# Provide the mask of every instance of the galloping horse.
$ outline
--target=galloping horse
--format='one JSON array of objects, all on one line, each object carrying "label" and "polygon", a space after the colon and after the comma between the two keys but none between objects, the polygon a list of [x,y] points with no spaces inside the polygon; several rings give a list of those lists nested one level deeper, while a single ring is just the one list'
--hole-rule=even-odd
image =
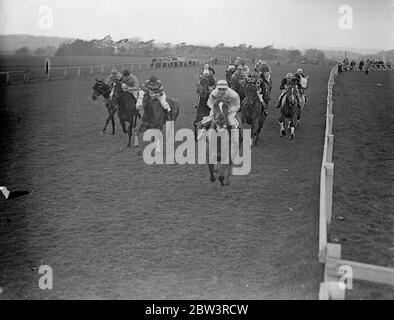
[{"label": "galloping horse", "polygon": [[[231,128],[228,122],[228,111],[229,107],[224,99],[219,98],[214,102],[213,111],[213,119],[210,126],[210,130],[208,130],[207,139],[207,145],[208,165],[210,176],[210,182],[216,182],[215,171],[215,162],[218,162],[219,171],[218,169],[219,174],[218,178],[222,186],[229,184],[229,178],[231,174],[232,164],[232,155],[239,152],[239,144],[233,147],[232,145]],[[216,150],[211,150],[210,145],[210,140],[219,138],[226,139],[219,134],[226,130],[228,133],[228,141],[225,140],[224,145],[226,149],[222,150],[222,145],[216,141]],[[242,141],[242,127],[240,122],[239,141]],[[237,148],[237,151],[232,149]],[[213,134],[214,131],[216,135]]]},{"label": "galloping horse", "polygon": [[[119,81],[115,81],[113,85],[113,90],[114,98],[118,106],[118,116],[124,133],[128,133],[128,142],[127,147],[131,147],[131,142],[132,130],[136,127],[136,123],[138,115],[138,112],[136,108],[136,101],[134,96],[130,93],[126,91],[123,91],[122,87],[122,83]],[[129,126],[126,131],[126,122],[129,122]]]},{"label": "galloping horse", "polygon": [[160,102],[157,98],[152,98],[149,92],[145,92],[142,108],[141,122],[140,126],[136,130],[134,144],[135,148],[139,146],[139,135],[144,132],[148,129],[158,129],[161,131],[167,120],[176,121],[179,114],[179,103],[177,99],[167,97],[167,101],[171,108],[170,119],[166,119],[166,114]]},{"label": "galloping horse", "polygon": [[232,89],[237,92],[240,98],[240,102],[241,100],[242,102],[245,97],[245,94],[244,87],[241,81],[243,80],[239,80],[235,77],[231,77],[231,80],[229,85],[231,89]]},{"label": "galloping horse", "polygon": [[252,132],[251,130],[252,140],[252,145],[257,145],[257,140],[264,123],[266,116],[265,112],[263,112],[263,106],[259,98],[257,93],[258,87],[253,83],[248,82],[246,86],[245,91],[246,97],[242,103],[241,109],[242,121],[252,126]]},{"label": "galloping horse", "polygon": [[194,126],[195,138],[197,142],[197,125],[202,119],[210,114],[210,109],[207,105],[207,102],[209,98],[210,93],[209,86],[209,80],[205,77],[199,80],[197,92],[199,97],[199,102],[197,107],[197,111],[196,118],[194,122]]},{"label": "galloping horse", "polygon": [[109,122],[110,121],[111,121],[112,127],[112,134],[115,134],[115,125],[114,114],[115,114],[117,110],[115,102],[111,100],[110,96],[111,88],[111,87],[102,80],[99,80],[95,79],[95,83],[93,87],[91,88],[93,89],[92,100],[97,101],[98,96],[103,96],[105,100],[105,105],[109,114],[109,115],[106,120],[105,125],[102,131],[104,133]]},{"label": "galloping horse", "polygon": [[297,85],[288,85],[286,92],[285,97],[283,97],[281,106],[280,111],[281,111],[281,115],[279,119],[280,129],[280,136],[285,136],[286,132],[284,128],[284,123],[286,118],[290,119],[289,125],[290,129],[290,133],[289,137],[291,141],[295,137],[295,127],[296,119],[298,116],[298,107],[299,109],[297,98]]}]

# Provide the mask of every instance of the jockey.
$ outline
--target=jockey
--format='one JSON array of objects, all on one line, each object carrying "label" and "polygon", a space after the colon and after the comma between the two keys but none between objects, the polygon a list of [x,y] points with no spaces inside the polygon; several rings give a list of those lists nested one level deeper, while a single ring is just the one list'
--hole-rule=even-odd
[{"label": "jockey", "polygon": [[[215,88],[216,84],[216,80],[212,74],[208,69],[204,69],[201,76],[200,75],[200,79],[207,78],[208,82],[208,88],[210,94]],[[198,93],[195,107],[196,108],[197,108],[199,103],[200,97]]]},{"label": "jockey", "polygon": [[[281,106],[282,100],[286,93],[287,86],[292,85],[296,85],[297,87],[298,88],[296,79],[292,73],[287,73],[285,78],[282,79],[281,83],[280,88],[282,91],[279,97],[278,103],[276,107],[277,108],[279,108]],[[298,94],[298,92],[297,91],[297,95],[298,103],[300,100]]]},{"label": "jockey", "polygon": [[306,77],[304,76],[303,72],[304,71],[300,68],[299,67],[294,75],[295,81],[296,79],[297,87],[300,89],[304,88],[302,86],[301,79]]},{"label": "jockey", "polygon": [[211,66],[210,68],[209,64],[205,64],[201,70],[200,71],[200,78],[202,77],[204,70],[208,70],[213,77],[215,75],[215,71]]},{"label": "jockey", "polygon": [[240,65],[241,65],[246,74],[249,74],[250,73],[250,69],[249,68],[245,63],[245,61],[242,61]]},{"label": "jockey", "polygon": [[234,78],[238,80],[239,81],[245,80],[245,79],[247,75],[242,65],[239,65],[236,70],[231,77],[232,78]]},{"label": "jockey", "polygon": [[167,113],[171,111],[171,107],[170,106],[166,100],[166,96],[162,82],[152,75],[149,79],[144,82],[143,86],[146,90],[140,90],[136,106],[138,110],[142,108],[143,100],[145,93],[149,93],[152,98],[157,98],[161,104],[163,108]]},{"label": "jockey", "polygon": [[131,74],[129,70],[124,70],[123,74],[123,78],[121,79],[122,83],[122,89],[132,94],[137,101],[138,97],[139,83],[137,78],[135,75]]},{"label": "jockey", "polygon": [[211,110],[210,117],[213,116],[213,109],[214,103],[217,98],[223,98],[228,105],[229,109],[228,108],[229,114],[228,112],[227,118],[231,128],[235,129],[238,128],[238,122],[235,117],[236,113],[240,108],[240,100],[239,96],[235,91],[228,87],[228,84],[226,80],[220,80],[217,82],[217,86],[215,90],[213,90],[209,97],[207,104]]},{"label": "jockey", "polygon": [[305,103],[306,101],[306,91],[305,93],[307,86],[307,81],[305,80],[306,78],[303,72],[303,69],[300,68],[299,67],[294,75],[295,79],[296,80],[298,89],[304,92],[305,94]]},{"label": "jockey", "polygon": [[267,116],[268,114],[268,109],[267,111],[268,106],[263,99],[263,98],[266,93],[266,87],[263,81],[263,74],[260,73],[255,71],[249,74],[246,79],[246,82],[255,84],[258,90],[257,93],[258,97],[264,108],[264,112]]},{"label": "jockey", "polygon": [[112,86],[113,82],[116,80],[120,81],[122,78],[122,74],[115,68],[114,67],[111,71],[111,74],[109,75],[105,81],[105,83],[111,86]]}]

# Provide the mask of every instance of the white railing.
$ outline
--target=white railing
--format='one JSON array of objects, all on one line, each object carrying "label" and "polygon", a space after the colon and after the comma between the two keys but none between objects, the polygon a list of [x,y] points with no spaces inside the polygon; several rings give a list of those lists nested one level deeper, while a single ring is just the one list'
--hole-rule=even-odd
[{"label": "white railing", "polygon": [[[341,259],[341,245],[332,243],[330,237],[330,230],[332,211],[334,165],[332,161],[334,136],[332,133],[333,121],[333,104],[332,93],[334,84],[338,74],[338,64],[331,69],[328,85],[326,120],[326,126],[320,180],[320,198],[319,221],[319,262],[323,264],[324,268],[323,280],[320,285],[319,296],[319,300],[338,299],[345,299],[345,294],[347,285],[344,279],[351,280],[355,279],[384,284],[394,285],[394,269],[351,261]],[[351,272],[348,275],[347,271]]]},{"label": "white railing", "polygon": [[155,62],[135,64],[129,64],[93,65],[75,66],[50,67],[47,71],[43,68],[37,69],[32,69],[21,71],[6,71],[0,72],[0,82],[10,84],[28,83],[34,81],[39,81],[55,79],[79,77],[85,75],[102,75],[109,74],[112,68],[116,68],[121,71],[128,69],[132,72],[145,71],[153,69],[174,68],[194,66],[200,65],[198,61],[195,60],[191,61],[183,61],[161,62]]}]

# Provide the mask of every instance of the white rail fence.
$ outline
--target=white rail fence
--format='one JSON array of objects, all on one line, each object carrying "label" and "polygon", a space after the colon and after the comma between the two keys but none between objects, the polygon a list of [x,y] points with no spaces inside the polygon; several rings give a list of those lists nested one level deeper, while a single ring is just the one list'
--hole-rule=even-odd
[{"label": "white rail fence", "polygon": [[390,268],[350,261],[341,259],[341,244],[331,243],[330,229],[332,214],[332,207],[334,172],[334,163],[332,162],[334,135],[332,134],[333,120],[333,104],[332,93],[335,82],[338,75],[338,64],[331,69],[328,85],[326,121],[326,125],[322,163],[320,181],[320,198],[319,221],[319,261],[324,267],[323,279],[320,285],[319,296],[319,300],[326,300],[331,299],[338,300],[345,299],[346,290],[349,285],[349,281],[360,280],[383,284],[394,285],[394,269]]},{"label": "white rail fence", "polygon": [[45,68],[24,70],[22,71],[8,71],[0,72],[0,83],[13,84],[27,83],[35,81],[42,81],[56,79],[72,78],[89,75],[93,75],[97,76],[102,75],[108,75],[113,67],[114,67],[120,71],[127,69],[132,72],[152,70],[152,69],[175,68],[196,66],[199,65],[199,61],[174,61],[172,62],[156,62],[135,64],[97,65],[72,66],[52,67],[47,70]]}]

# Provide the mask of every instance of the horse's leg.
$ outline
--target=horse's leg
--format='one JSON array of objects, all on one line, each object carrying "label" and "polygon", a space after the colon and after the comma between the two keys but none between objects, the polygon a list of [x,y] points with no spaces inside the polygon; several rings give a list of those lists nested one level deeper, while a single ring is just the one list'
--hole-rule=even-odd
[{"label": "horse's leg", "polygon": [[130,148],[131,146],[131,140],[133,128],[133,118],[131,119],[130,120],[128,128],[128,142],[127,147]]},{"label": "horse's leg", "polygon": [[293,112],[293,113],[290,120],[289,125],[290,123],[290,132],[289,139],[292,140],[294,139],[295,133],[296,116],[296,112]]},{"label": "horse's leg", "polygon": [[280,137],[285,136],[286,134],[286,132],[284,128],[284,122],[285,118],[283,114],[282,114],[279,119],[280,131]]}]

